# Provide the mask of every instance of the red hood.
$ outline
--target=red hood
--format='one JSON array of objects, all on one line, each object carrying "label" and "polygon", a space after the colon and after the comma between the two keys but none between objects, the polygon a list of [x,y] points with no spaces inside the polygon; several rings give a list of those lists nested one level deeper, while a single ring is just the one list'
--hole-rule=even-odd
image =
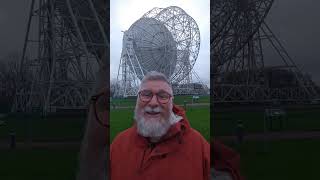
[{"label": "red hood", "polygon": [[213,161],[211,158],[211,167],[213,164],[213,166],[216,170],[229,172],[233,179],[234,180],[243,180],[243,179],[240,175],[240,155],[236,152],[234,151],[230,148],[224,145],[218,141],[217,140],[213,140],[212,142],[211,140],[211,157],[213,157]]},{"label": "red hood", "polygon": [[173,109],[174,114],[175,114],[182,117],[182,119],[178,122],[170,127],[170,128],[164,137],[160,138],[163,140],[167,139],[173,136],[174,136],[179,133],[185,133],[190,127],[190,125],[185,115],[185,110],[180,107],[174,104]]}]

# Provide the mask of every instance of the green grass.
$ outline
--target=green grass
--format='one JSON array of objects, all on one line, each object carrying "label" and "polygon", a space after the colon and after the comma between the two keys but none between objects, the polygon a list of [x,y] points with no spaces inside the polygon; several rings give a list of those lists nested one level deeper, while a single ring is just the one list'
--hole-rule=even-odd
[{"label": "green grass", "polygon": [[44,140],[52,139],[56,140],[63,139],[63,140],[70,139],[75,139],[80,140],[84,131],[85,119],[84,117],[53,117],[49,118],[31,117],[19,117],[9,116],[0,120],[5,120],[6,125],[0,127],[0,139],[4,139],[8,138],[8,134],[12,131],[16,132],[16,137],[18,141],[22,141],[26,138],[30,136],[35,140],[41,140],[46,139]]},{"label": "green grass", "polygon": [[[32,180],[40,180],[44,179],[48,180],[52,180],[56,179],[63,180],[75,179],[78,165],[78,156],[79,148],[67,149],[24,149],[18,148],[14,150],[0,149],[0,179],[3,180],[19,179]],[[46,140],[61,140],[76,139],[80,141],[82,135],[85,118],[83,117],[51,117],[46,119],[34,116],[22,117],[11,115],[1,119],[5,121],[5,125],[0,127],[0,137],[1,143],[7,143],[8,135],[11,130],[16,131],[16,137],[18,141],[23,141],[30,135],[28,129],[31,128],[33,134],[31,134],[33,141]]]},{"label": "green grass", "polygon": [[319,164],[320,158],[319,154],[320,150],[320,140],[282,140],[280,141],[272,141],[267,143],[266,150],[268,151],[263,151],[264,147],[262,142],[250,141],[246,142],[238,149],[241,155],[241,169],[242,173],[246,178],[246,180],[285,180],[283,179],[297,180],[306,179],[315,180],[319,179]]},{"label": "green grass", "polygon": [[[0,127],[0,140],[8,139],[9,134],[12,130],[16,133],[16,137],[17,141],[23,141],[27,138],[31,136],[34,141],[47,140],[80,140],[82,136],[85,123],[85,117],[53,117],[44,119],[39,117],[25,117],[9,116],[3,119],[6,123],[6,125]],[[195,108],[188,108],[187,115],[189,119],[191,126],[201,132],[206,139],[209,139],[210,135],[210,131],[209,127],[210,121],[209,108],[201,107]],[[111,110],[110,116],[111,126],[111,130],[110,134],[112,140],[116,134],[128,128],[132,125],[133,113],[133,109],[117,109],[115,110]]]},{"label": "green grass", "polygon": [[131,107],[135,106],[136,102],[136,97],[132,97],[128,98],[121,98],[113,99],[115,98],[110,98],[110,107],[111,109],[113,105],[114,105],[118,107]]},{"label": "green grass", "polygon": [[[75,177],[78,165],[78,149],[28,149],[18,149],[11,151],[3,149],[0,152],[0,179],[3,180],[19,179],[32,180],[44,179],[48,180],[55,179],[64,180],[75,179]],[[18,140],[23,140],[27,136],[28,122],[32,124],[32,135],[34,140],[45,139],[57,139],[61,138],[64,140],[68,138],[81,138],[84,122],[84,118],[67,118],[55,117],[44,119],[37,117],[22,118],[9,116],[2,120],[6,120],[6,126],[0,126],[0,138],[7,138],[8,133],[12,128],[16,131]],[[209,108],[188,108],[187,115],[192,126],[203,134],[206,139],[209,139]],[[133,109],[123,109],[119,110],[111,110],[111,136],[112,140],[116,134],[132,125]]]},{"label": "green grass", "polygon": [[[318,162],[320,162],[320,140],[284,140],[268,142],[266,148],[267,152],[264,152],[264,146],[262,142],[252,141],[245,142],[241,147],[237,147],[233,144],[228,143],[237,149],[241,155],[241,166],[242,174],[249,180],[290,179],[294,180],[309,179],[318,179]],[[30,150],[22,149],[17,149],[13,151],[0,150],[0,180],[23,179],[49,179],[75,179],[75,175],[78,162],[78,149],[61,150],[35,149]],[[67,118],[55,117],[44,119],[37,117],[16,117],[10,116],[0,120],[6,120],[6,126],[0,126],[0,139],[7,138],[8,134],[12,128],[16,132],[18,140],[24,140],[28,135],[28,121],[32,126],[32,135],[35,140],[48,139],[80,139],[83,133],[85,117],[71,117]],[[211,129],[215,135],[226,135],[233,134],[238,119],[243,120],[246,132],[261,132],[263,129],[263,112],[249,112],[218,112],[213,115],[215,119],[213,129]],[[315,109],[291,110],[287,111],[288,119],[285,123],[285,131],[298,130],[320,130],[320,110]],[[210,115],[209,107],[195,107],[187,109],[187,116],[192,127],[196,129],[208,140],[210,136]],[[132,125],[133,109],[121,109],[111,110],[110,115],[111,119],[111,140],[120,132],[128,128]]]},{"label": "green grass", "polygon": [[201,133],[205,139],[209,141],[210,139],[210,112],[209,108],[188,108],[186,114],[191,126],[192,127]]},{"label": "green grass", "polygon": [[[237,122],[237,120],[242,120],[245,128],[246,133],[252,133],[263,132],[264,124],[264,112],[217,112],[212,116],[214,116],[213,129],[213,135],[230,135],[234,134]],[[287,119],[284,120],[284,126],[283,131],[301,131],[320,130],[320,110],[316,109],[305,109],[301,110],[287,110]],[[279,127],[279,123],[273,123]]]},{"label": "green grass", "polygon": [[122,131],[129,128],[132,125],[133,121],[133,109],[119,109],[115,110],[112,110],[110,113],[110,142],[112,142],[112,141],[117,134]]},{"label": "green grass", "polygon": [[[320,160],[319,151],[320,153],[320,140],[283,140],[268,142],[265,147],[263,142],[251,141],[245,142],[241,147],[237,147],[233,144],[228,143],[241,153],[241,162],[242,174],[245,176],[246,180],[278,180],[289,179],[293,180],[308,179],[318,179],[318,163]],[[255,133],[263,131],[263,126],[264,112],[248,112],[218,112],[214,113],[214,126],[211,130],[215,136],[220,135],[229,135],[234,134],[237,120],[242,120],[245,128],[246,133]],[[287,110],[287,120],[284,121],[284,127],[283,131],[301,131],[320,130],[320,110],[316,109],[301,109],[297,110]]]},{"label": "green grass", "polygon": [[[192,103],[192,97],[194,96],[175,96],[174,99],[174,103],[176,104],[180,104],[180,105],[184,104],[184,101],[187,101],[187,103]],[[198,98],[194,103],[210,103],[210,96],[199,96],[199,100]]]},{"label": "green grass", "polygon": [[31,150],[21,149],[11,151],[5,150],[0,150],[0,168],[1,170],[0,175],[0,179],[3,180],[24,179],[25,180],[58,180],[66,180],[75,179],[78,165],[78,149],[74,150],[61,150],[33,149]]},{"label": "green grass", "polygon": [[[49,117],[51,118],[29,117],[9,116],[1,119],[5,121],[6,125],[0,126],[0,140],[7,139],[9,134],[12,130],[15,131],[16,135],[18,141],[24,141],[27,137],[31,136],[35,141],[40,140],[57,140],[61,139],[66,140],[80,140],[84,131],[85,117]],[[214,121],[211,130],[215,136],[226,135],[232,135],[235,131],[237,120],[242,120],[245,128],[245,133],[254,133],[263,132],[263,124],[264,112],[217,112],[213,114]],[[305,109],[303,110],[291,110],[287,111],[288,117],[284,122],[284,127],[283,131],[299,131],[320,130],[320,110],[316,109]],[[209,125],[210,118],[208,106],[198,107],[188,108],[187,115],[192,126],[193,127],[198,130],[208,139]],[[110,117],[111,119],[111,139],[113,139],[116,133],[128,128],[132,125],[133,109],[111,109]]]},{"label": "green grass", "polygon": [[[210,113],[209,108],[188,108],[187,112],[187,116],[191,126],[197,130],[208,140],[209,140],[210,134]],[[133,109],[117,109],[111,111],[110,116],[111,129],[110,136],[111,142],[118,133],[132,126],[133,120]]]}]

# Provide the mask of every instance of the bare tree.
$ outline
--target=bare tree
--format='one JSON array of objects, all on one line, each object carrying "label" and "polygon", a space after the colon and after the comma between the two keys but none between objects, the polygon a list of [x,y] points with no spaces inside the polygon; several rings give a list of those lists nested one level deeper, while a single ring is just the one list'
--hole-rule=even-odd
[{"label": "bare tree", "polygon": [[120,85],[118,81],[116,79],[112,79],[110,82],[110,96],[112,97],[116,94],[117,90],[119,90]]},{"label": "bare tree", "polygon": [[0,93],[1,105],[2,107],[6,107],[5,109],[9,110],[12,105],[17,87],[18,86],[18,82],[20,67],[20,54],[16,52],[12,52],[7,55],[0,60]]}]

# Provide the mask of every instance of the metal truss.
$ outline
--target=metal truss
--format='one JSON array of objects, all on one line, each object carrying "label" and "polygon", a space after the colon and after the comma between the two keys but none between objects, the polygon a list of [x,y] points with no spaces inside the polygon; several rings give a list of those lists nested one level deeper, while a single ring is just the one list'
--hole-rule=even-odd
[{"label": "metal truss", "polygon": [[123,44],[121,56],[120,61],[117,78],[117,83],[118,81],[117,88],[115,95],[117,97],[121,97],[136,96],[138,92],[138,88],[140,83],[140,81],[138,77],[140,76],[140,78],[144,76],[144,72],[133,48],[133,39],[132,34],[129,33],[131,32],[125,31],[123,37]]},{"label": "metal truss", "polygon": [[189,76],[187,76],[188,79],[183,82],[179,84],[173,84],[173,93],[176,95],[209,95],[210,91],[207,85],[204,84],[196,72],[192,69]]},{"label": "metal truss", "polygon": [[[277,101],[289,103],[297,103],[301,102],[306,103],[311,103],[310,95],[304,88],[296,87],[272,88],[265,87],[258,85],[247,85],[222,84],[214,87],[213,98],[214,103],[240,103],[245,102],[249,103],[256,102],[270,102]],[[305,88],[309,89],[313,89],[313,86],[306,86]]]},{"label": "metal truss", "polygon": [[[106,18],[106,1],[77,0],[33,0],[31,4],[28,23],[21,62],[20,76],[14,104],[12,111],[17,112],[26,112],[39,111],[45,114],[49,112],[54,112],[59,109],[81,109],[86,107],[89,97],[93,90],[96,78],[96,73],[100,65],[106,64],[107,41]],[[33,75],[29,78],[25,77],[26,72]]]},{"label": "metal truss", "polygon": [[190,75],[191,70],[195,63],[198,56],[200,45],[200,32],[197,24],[194,19],[190,16],[182,9],[176,6],[172,6],[165,8],[154,8],[142,16],[149,18],[153,18],[163,23],[166,28],[170,31],[176,43],[177,51],[176,60],[176,64],[174,68],[174,72],[168,76],[172,83],[179,83],[188,77],[186,76]]},{"label": "metal truss", "polygon": [[[234,102],[266,102],[276,100],[291,102],[294,101],[298,102],[311,100],[319,97],[319,92],[311,79],[304,75],[300,69],[295,64],[293,60],[280,41],[271,30],[264,20],[272,5],[273,0],[236,1],[230,0],[228,1],[215,0],[212,6],[211,23],[211,30],[215,33],[211,40],[211,46],[212,50],[211,59],[211,83],[213,87],[213,100],[215,103]],[[265,66],[266,60],[263,55],[265,43],[270,44],[274,51],[278,54],[280,65],[274,66]]]}]

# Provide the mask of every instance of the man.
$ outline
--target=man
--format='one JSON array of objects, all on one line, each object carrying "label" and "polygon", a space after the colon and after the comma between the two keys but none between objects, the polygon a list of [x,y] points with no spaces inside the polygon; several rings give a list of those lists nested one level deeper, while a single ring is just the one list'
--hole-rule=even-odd
[{"label": "man", "polygon": [[197,131],[190,127],[188,120],[183,109],[173,104],[173,90],[164,74],[153,71],[147,74],[142,80],[137,99],[134,115],[135,122],[133,126],[118,135],[111,144],[110,155],[111,180],[177,180],[181,179],[186,180],[209,180],[210,172],[210,147],[207,141]]}]

